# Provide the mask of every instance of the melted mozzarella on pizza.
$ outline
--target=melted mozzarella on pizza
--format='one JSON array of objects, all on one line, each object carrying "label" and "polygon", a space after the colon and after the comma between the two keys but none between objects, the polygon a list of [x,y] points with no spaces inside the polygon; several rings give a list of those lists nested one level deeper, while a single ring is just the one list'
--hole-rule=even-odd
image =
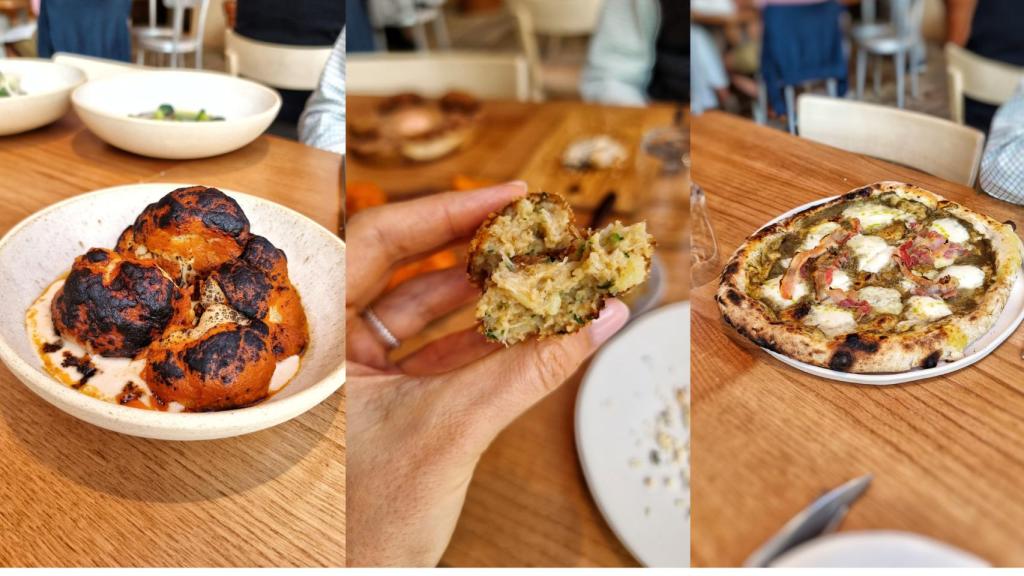
[{"label": "melted mozzarella on pizza", "polygon": [[888,245],[884,239],[876,236],[864,235],[857,235],[848,240],[848,245],[857,257],[859,270],[872,273],[877,273],[892,263],[892,258],[895,248]]},{"label": "melted mozzarella on pizza", "polygon": [[898,315],[903,311],[902,294],[896,289],[874,286],[866,286],[857,292],[858,298],[867,302],[870,304],[873,312],[879,314],[887,314]]},{"label": "melted mozzarella on pizza", "polygon": [[841,308],[832,304],[819,304],[813,306],[804,320],[805,324],[816,327],[830,338],[837,336],[857,332],[857,323],[853,313],[849,310]]},{"label": "melted mozzarella on pizza", "polygon": [[948,241],[956,243],[966,243],[970,239],[970,235],[968,231],[960,222],[953,218],[942,218],[934,221],[929,227],[929,229],[943,235]]},{"label": "melted mozzarella on pizza", "polygon": [[840,227],[839,223],[829,221],[818,224],[810,228],[805,239],[797,251],[805,251],[817,247],[824,238]]},{"label": "melted mozzarella on pizza", "polygon": [[840,269],[833,272],[832,280],[829,285],[830,289],[849,290],[851,287],[852,283],[848,274]]},{"label": "melted mozzarella on pizza", "polygon": [[882,228],[898,220],[906,220],[911,216],[905,212],[895,208],[875,203],[865,203],[848,207],[841,214],[848,219],[856,219],[860,221],[861,228],[866,231],[870,231]]},{"label": "melted mozzarella on pizza", "polygon": [[932,321],[940,319],[953,313],[943,300],[926,296],[911,296],[907,302],[907,308],[906,317],[911,320],[924,321]]},{"label": "melted mozzarella on pizza", "polygon": [[761,296],[769,301],[773,308],[780,310],[787,308],[795,303],[809,293],[809,289],[806,282],[799,282],[795,286],[792,299],[786,299],[781,295],[780,286],[782,276],[777,276],[768,280],[762,285],[761,292]]},{"label": "melted mozzarella on pizza", "polygon": [[972,290],[980,287],[984,284],[985,275],[984,271],[975,266],[969,265],[955,265],[947,267],[943,270],[940,278],[948,276],[955,278],[958,283],[958,287],[962,289]]}]

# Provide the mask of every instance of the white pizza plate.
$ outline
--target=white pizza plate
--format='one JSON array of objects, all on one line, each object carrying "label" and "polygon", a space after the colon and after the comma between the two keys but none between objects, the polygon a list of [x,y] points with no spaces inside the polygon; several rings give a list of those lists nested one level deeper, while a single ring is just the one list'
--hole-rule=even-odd
[{"label": "white pizza plate", "polygon": [[774,561],[771,567],[808,568],[862,568],[875,567],[882,568],[967,567],[989,567],[988,563],[974,555],[936,540],[916,534],[896,531],[853,531],[835,533],[816,538],[789,551]]},{"label": "white pizza plate", "polygon": [[[766,352],[782,362],[804,372],[820,377],[850,383],[872,385],[890,385],[910,382],[939,376],[959,370],[978,362],[992,352],[1014,332],[1024,319],[1024,281],[1019,273],[1002,312],[988,332],[966,348],[964,358],[950,362],[941,362],[933,368],[925,369],[917,369],[901,373],[861,374],[836,371],[801,362],[787,356],[762,348]],[[799,212],[834,199],[839,196],[832,196],[802,205],[779,216],[766,224],[763,228]]]},{"label": "white pizza plate", "polygon": [[[690,562],[689,488],[677,477],[671,487],[663,483],[670,466],[650,463],[649,454],[655,443],[655,422],[659,413],[671,405],[672,390],[682,386],[688,390],[690,381],[689,302],[666,305],[639,317],[602,348],[589,367],[577,397],[575,426],[578,453],[587,483],[603,516],[619,539],[638,561],[651,567],[688,567]],[[688,434],[686,423],[676,422],[676,434]],[[644,485],[644,477],[651,477],[651,486]]]}]

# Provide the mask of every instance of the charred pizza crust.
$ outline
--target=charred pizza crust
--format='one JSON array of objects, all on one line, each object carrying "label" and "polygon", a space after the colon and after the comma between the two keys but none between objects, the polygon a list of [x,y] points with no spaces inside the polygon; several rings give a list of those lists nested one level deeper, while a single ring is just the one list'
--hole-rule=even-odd
[{"label": "charred pizza crust", "polygon": [[[1002,310],[1021,269],[1021,242],[1011,227],[926,190],[907,184],[895,182],[880,182],[850,192],[836,199],[800,212],[761,229],[740,246],[724,268],[716,298],[725,321],[759,346],[807,363],[839,371],[865,373],[903,372],[918,368],[932,368],[940,361],[952,361],[963,357],[965,348],[989,330]],[[821,329],[807,324],[805,319],[813,308],[806,300],[780,312],[753,295],[758,289],[751,276],[758,268],[758,261],[770,250],[777,249],[781,238],[800,230],[827,211],[835,212],[837,207],[880,197],[888,194],[920,204],[930,211],[941,211],[967,223],[988,242],[995,260],[983,291],[973,298],[974,308],[968,312],[953,314],[900,331],[880,325],[858,325],[856,331],[829,337]]]}]

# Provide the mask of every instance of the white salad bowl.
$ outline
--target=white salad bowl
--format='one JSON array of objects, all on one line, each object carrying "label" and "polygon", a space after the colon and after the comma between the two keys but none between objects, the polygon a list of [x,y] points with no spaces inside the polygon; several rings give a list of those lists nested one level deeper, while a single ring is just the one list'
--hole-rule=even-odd
[{"label": "white salad bowl", "polygon": [[147,206],[167,193],[186,184],[141,184],[115,187],[76,196],[44,208],[17,224],[0,241],[0,359],[16,377],[43,399],[75,417],[104,428],[130,435],[169,440],[200,440],[236,436],[275,426],[308,411],[338,390],[344,383],[344,310],[345,256],[344,244],[336,235],[299,213],[265,199],[225,190],[242,208],[250,221],[252,233],[264,236],[287,254],[291,281],[300,293],[309,323],[310,342],[295,376],[283,389],[261,403],[240,409],[201,413],[176,413],[133,408],[94,398],[62,384],[46,373],[26,330],[25,312],[52,282],[68,271],[75,257],[92,247],[113,247],[120,232]]},{"label": "white salad bowl", "polygon": [[[114,146],[140,155],[164,159],[197,159],[231,152],[250,143],[263,133],[274,120],[281,105],[281,98],[275,91],[258,83],[218,73],[193,71],[163,70],[132,72],[89,81],[74,91],[72,101],[76,112],[87,127],[100,138]],[[222,121],[196,122],[165,121],[135,117],[141,114],[155,111],[161,104],[169,104],[177,110],[197,112],[204,109],[209,115],[224,117]]]},{"label": "white salad bowl", "polygon": [[0,97],[0,136],[12,135],[30,130],[52,123],[66,114],[70,106],[70,93],[86,81],[85,74],[76,68],[42,59],[0,58],[0,73],[12,76],[16,78],[25,94],[6,97]]}]

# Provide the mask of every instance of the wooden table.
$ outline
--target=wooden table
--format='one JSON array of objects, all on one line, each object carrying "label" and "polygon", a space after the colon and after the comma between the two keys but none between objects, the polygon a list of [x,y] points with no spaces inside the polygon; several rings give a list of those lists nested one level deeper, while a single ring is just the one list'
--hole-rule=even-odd
[{"label": "wooden table", "polygon": [[[870,489],[852,508],[840,530],[892,529],[913,531],[951,543],[1001,565],[1024,563],[1020,534],[1024,511],[1019,479],[1024,472],[1024,363],[1021,359],[1024,330],[1020,330],[985,360],[951,375],[892,387],[855,386],[812,377],[778,362],[724,324],[714,301],[715,281],[693,289],[692,435],[693,563],[704,566],[737,565],[819,494],[863,473],[876,474]],[[692,121],[694,179],[707,193],[709,210],[724,261],[747,236],[774,216],[801,204],[885,179],[914,183],[1004,221],[1010,219],[1024,225],[1024,209],[913,170],[818,144],[720,113],[710,113]]]},{"label": "wooden table", "polygon": [[[272,429],[232,439],[192,443],[155,441],[121,435],[81,422],[41,400],[0,365],[0,553],[0,566],[343,566],[345,562],[345,434],[344,393],[338,393],[306,414]],[[152,160],[113,149],[86,131],[72,112],[54,125],[18,136],[0,137],[0,235],[37,209],[66,197],[107,186],[145,182],[199,183],[242,191],[277,201],[304,213],[330,229],[338,229],[340,157],[267,135],[241,150],[220,157],[189,162]]]},{"label": "wooden table", "polygon": [[[445,566],[616,566],[636,564],[604,522],[587,489],[575,448],[573,416],[577,392],[585,367],[568,382],[506,429],[494,442],[477,467],[458,526],[441,564]],[[514,180],[560,118],[571,111],[593,114],[596,120],[612,121],[632,111],[564,102],[543,104],[487,101],[484,108],[487,120],[472,147],[440,162],[415,167],[379,168],[349,157],[347,181],[373,181],[383,188],[394,199],[448,190],[455,174],[501,181]],[[687,298],[688,255],[678,248],[658,250],[670,277],[662,304]],[[473,323],[472,308],[467,308],[433,324],[422,336],[404,344],[411,348]],[[644,119],[652,126],[672,123],[672,107],[650,108]],[[348,113],[353,116],[367,112],[375,99],[349,96]],[[589,222],[589,214],[581,213],[580,222]]]}]

